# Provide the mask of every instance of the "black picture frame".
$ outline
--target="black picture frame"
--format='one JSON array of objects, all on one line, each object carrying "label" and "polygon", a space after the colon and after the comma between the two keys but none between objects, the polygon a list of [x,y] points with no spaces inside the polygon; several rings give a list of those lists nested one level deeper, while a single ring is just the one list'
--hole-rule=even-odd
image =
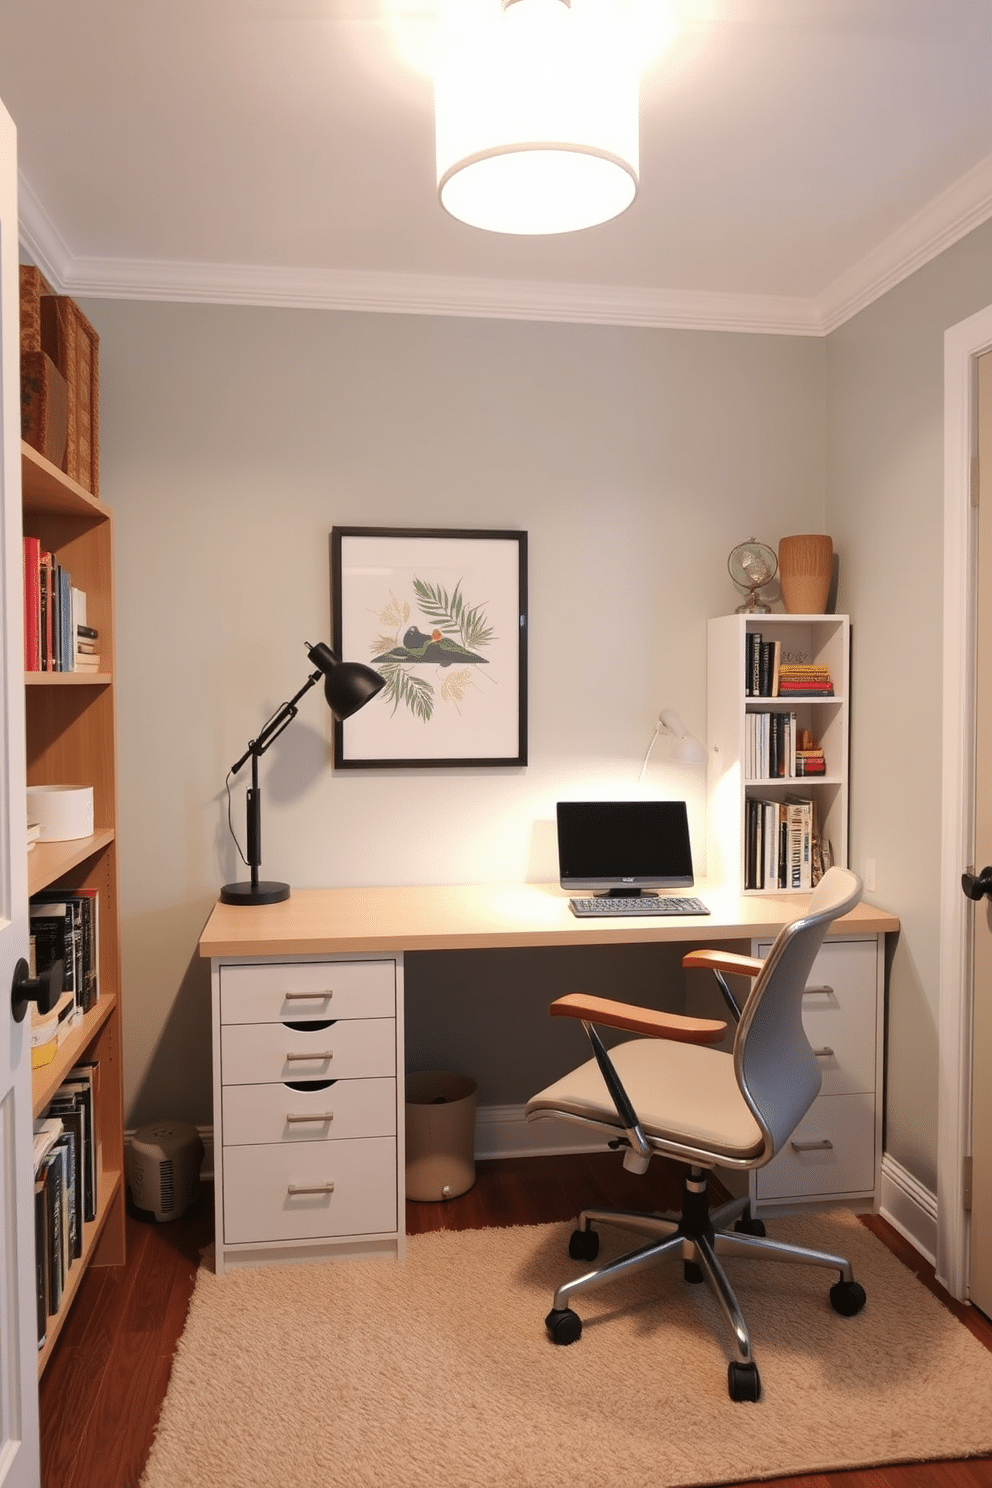
[{"label": "black picture frame", "polygon": [[340,658],[368,663],[386,678],[386,688],[353,718],[335,722],[333,760],[336,769],[524,766],[527,762],[527,533],[520,530],[348,527],[331,528],[333,646]]}]

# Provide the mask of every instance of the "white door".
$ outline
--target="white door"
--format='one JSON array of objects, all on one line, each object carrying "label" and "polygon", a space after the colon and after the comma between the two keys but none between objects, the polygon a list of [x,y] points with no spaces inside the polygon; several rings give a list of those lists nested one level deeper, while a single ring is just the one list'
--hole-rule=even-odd
[{"label": "white door", "polygon": [[[974,914],[972,1072],[972,1204],[969,1227],[969,1300],[992,1317],[992,898],[986,897],[976,902]],[[978,529],[976,669],[975,872],[992,865],[992,625],[992,352],[979,359],[978,443],[980,482]]]},{"label": "white door", "polygon": [[11,1013],[10,991],[17,961],[26,955],[28,942],[26,855],[20,451],[20,370],[16,137],[12,121],[0,103],[0,572],[2,576],[0,664],[0,1025],[0,1353],[0,1485],[4,1488],[36,1488],[40,1482],[37,1369],[37,1321],[34,1254],[30,1017],[15,1023]]}]

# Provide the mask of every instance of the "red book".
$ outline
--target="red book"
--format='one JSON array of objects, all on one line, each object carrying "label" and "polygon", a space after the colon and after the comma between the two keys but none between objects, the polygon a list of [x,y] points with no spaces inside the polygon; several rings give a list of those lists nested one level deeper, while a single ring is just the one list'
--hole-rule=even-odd
[{"label": "red book", "polygon": [[41,667],[40,638],[40,540],[26,535],[23,539],[24,578],[24,665],[26,671],[39,671]]}]

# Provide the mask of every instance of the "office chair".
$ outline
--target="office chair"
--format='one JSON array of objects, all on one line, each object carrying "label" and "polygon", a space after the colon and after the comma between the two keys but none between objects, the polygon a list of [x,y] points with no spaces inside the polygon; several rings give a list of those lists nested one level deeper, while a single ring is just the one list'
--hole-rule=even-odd
[{"label": "office chair", "polygon": [[[733,1332],[736,1356],[728,1365],[728,1389],[733,1401],[756,1401],[761,1390],[747,1325],[719,1258],[772,1259],[838,1270],[839,1278],[828,1293],[834,1310],[845,1317],[857,1314],[867,1299],[845,1258],[768,1239],[762,1220],[752,1217],[748,1197],[735,1199],[709,1212],[706,1196],[707,1171],[715,1167],[750,1171],[768,1163],[788,1140],[820,1090],[821,1074],[801,1022],[803,990],[829,924],[859,902],[862,884],[855,873],[836,867],[829,869],[812,894],[807,912],[782,929],[764,960],[715,950],[690,951],[682,965],[713,969],[736,1025],[732,1054],[708,1046],[722,1041],[727,1023],[672,1015],[583,994],[568,994],[551,1004],[550,1015],[579,1018],[590,1040],[594,1057],[529,1100],[527,1119],[555,1116],[607,1132],[610,1146],[624,1149],[624,1167],[643,1174],[656,1153],[684,1163],[682,1215],[643,1214],[635,1211],[584,1209],[568,1247],[573,1260],[595,1261],[600,1243],[594,1225],[613,1224],[648,1236],[647,1244],[559,1286],[545,1324],[556,1344],[570,1344],[580,1337],[582,1322],[569,1305],[574,1297],[671,1258],[682,1257],[686,1281],[709,1283]],[[596,1026],[610,1027],[641,1035],[606,1050]],[[750,992],[740,1005],[727,980],[728,975],[751,978]]]}]

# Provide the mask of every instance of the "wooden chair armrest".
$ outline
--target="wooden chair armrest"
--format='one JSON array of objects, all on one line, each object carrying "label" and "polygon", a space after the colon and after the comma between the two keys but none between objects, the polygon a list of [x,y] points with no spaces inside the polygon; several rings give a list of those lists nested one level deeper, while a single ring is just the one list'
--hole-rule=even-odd
[{"label": "wooden chair armrest", "polygon": [[728,974],[740,975],[755,978],[761,970],[764,964],[762,959],[714,949],[701,949],[686,954],[682,961],[683,967],[698,967]]},{"label": "wooden chair armrest", "polygon": [[720,1042],[728,1029],[724,1021],[695,1018],[652,1010],[586,994],[574,993],[556,999],[549,1008],[550,1016],[567,1016],[648,1036],[678,1041],[706,1044]]}]

